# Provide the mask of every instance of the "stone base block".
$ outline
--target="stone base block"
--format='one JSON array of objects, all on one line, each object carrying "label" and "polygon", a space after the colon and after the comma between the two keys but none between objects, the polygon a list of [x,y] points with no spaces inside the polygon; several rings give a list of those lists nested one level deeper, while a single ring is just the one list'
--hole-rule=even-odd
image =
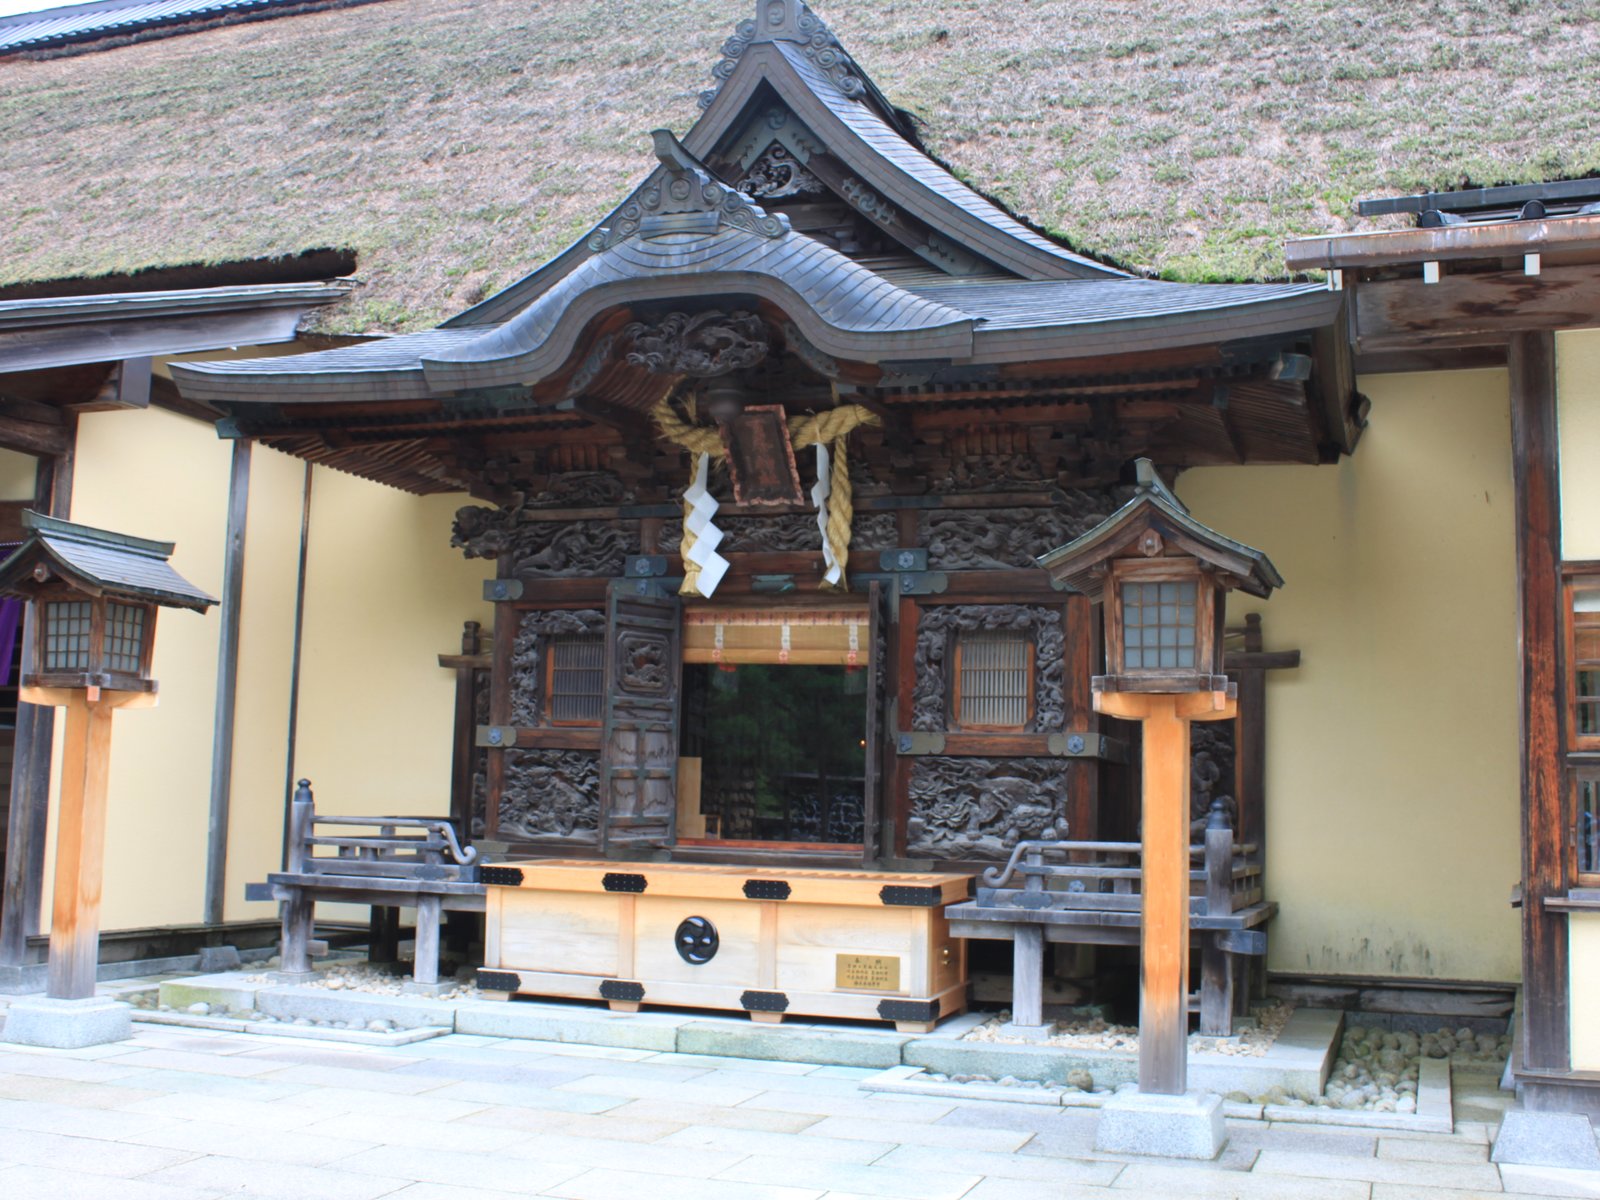
[{"label": "stone base block", "polygon": [[1491,1161],[1495,1163],[1600,1170],[1600,1151],[1590,1119],[1581,1113],[1537,1112],[1514,1110],[1506,1113],[1493,1146]]},{"label": "stone base block", "polygon": [[242,960],[237,947],[230,945],[200,947],[198,952],[197,963],[198,970],[203,973],[212,973],[235,970],[241,968]]},{"label": "stone base block", "polygon": [[438,981],[430,983],[407,980],[401,984],[402,994],[437,998],[454,989],[458,985],[453,981]]},{"label": "stone base block", "polygon": [[1226,1142],[1221,1099],[1216,1094],[1191,1092],[1180,1096],[1147,1094],[1131,1089],[1116,1094],[1103,1104],[1095,1141],[1096,1151],[1188,1159],[1209,1160],[1218,1157]]},{"label": "stone base block", "polygon": [[98,997],[70,1000],[63,1000],[40,997],[27,997],[13,1001],[6,1011],[6,1020],[0,1039],[16,1044],[63,1049],[72,1049],[126,1040],[132,1036],[131,1009],[127,1004]]}]

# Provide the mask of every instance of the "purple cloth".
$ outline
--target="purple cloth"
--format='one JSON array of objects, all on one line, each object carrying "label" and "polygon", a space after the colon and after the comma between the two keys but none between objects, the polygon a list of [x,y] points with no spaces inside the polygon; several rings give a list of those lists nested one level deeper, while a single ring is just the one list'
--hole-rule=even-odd
[{"label": "purple cloth", "polygon": [[13,598],[0,599],[0,687],[11,686],[11,670],[18,628],[24,611],[25,601]]}]

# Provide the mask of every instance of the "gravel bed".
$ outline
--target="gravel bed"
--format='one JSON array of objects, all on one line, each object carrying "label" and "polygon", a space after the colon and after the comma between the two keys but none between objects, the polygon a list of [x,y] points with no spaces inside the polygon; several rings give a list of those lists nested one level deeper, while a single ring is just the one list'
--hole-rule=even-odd
[{"label": "gravel bed", "polygon": [[[1042,1041],[1010,1036],[1003,1027],[1012,1019],[1009,1011],[1003,1011],[965,1034],[963,1040],[998,1044],[1051,1045],[1063,1048],[1137,1052],[1140,1045],[1137,1026],[1111,1024],[1101,1019],[1054,1023],[1054,1032]],[[1189,1051],[1251,1057],[1263,1056],[1276,1041],[1294,1011],[1293,1004],[1280,1001],[1265,1004],[1255,1009],[1256,1023],[1233,1038],[1203,1037],[1197,1034],[1189,1037]]]}]

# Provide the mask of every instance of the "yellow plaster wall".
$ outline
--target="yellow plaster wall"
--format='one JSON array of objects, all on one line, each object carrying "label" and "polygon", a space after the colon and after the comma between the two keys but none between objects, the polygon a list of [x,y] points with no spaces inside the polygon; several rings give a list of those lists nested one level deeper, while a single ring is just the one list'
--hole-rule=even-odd
[{"label": "yellow plaster wall", "polygon": [[1277,971],[1509,981],[1520,976],[1517,916],[1506,900],[1519,871],[1517,631],[1507,377],[1501,370],[1365,377],[1359,386],[1372,400],[1371,423],[1353,457],[1331,466],[1210,468],[1184,473],[1176,489],[1198,518],[1270,554],[1287,585],[1267,603],[1234,597],[1229,618],[1260,608],[1269,649],[1301,648],[1303,666],[1268,675],[1268,891],[1283,906],[1270,931],[1270,967]]},{"label": "yellow plaster wall", "polygon": [[[422,498],[319,467],[314,474],[296,773],[315,781],[320,809],[353,813],[447,813],[455,675],[437,666],[438,653],[459,651],[462,621],[493,622],[481,588],[492,567],[467,561],[449,547],[450,520],[461,496]],[[220,610],[204,615],[164,610],[158,627],[154,672],[162,687],[157,709],[118,714],[114,728],[102,928],[113,929],[198,922],[203,913]],[[304,463],[259,445],[252,454],[225,900],[226,920],[272,917],[273,905],[243,901],[244,885],[277,868],[281,847],[289,687]],[[146,411],[84,414],[80,426],[72,515],[75,520],[177,542],[173,565],[192,582],[221,597],[231,447],[204,424],[154,407]]]},{"label": "yellow plaster wall", "polygon": [[1560,332],[1556,336],[1563,557],[1570,560],[1600,560],[1600,453],[1600,330]]},{"label": "yellow plaster wall", "polygon": [[463,620],[492,624],[492,608],[482,600],[482,581],[493,574],[492,565],[467,560],[449,545],[450,522],[463,496],[416,497],[319,467],[314,477],[296,774],[311,779],[319,811],[348,814],[448,814],[455,674],[437,665],[439,653],[459,653]]},{"label": "yellow plaster wall", "polygon": [[[164,609],[158,619],[152,671],[161,688],[155,709],[120,712],[114,717],[108,802],[102,928],[111,929],[198,921],[202,914],[217,657],[220,617],[215,607],[206,614]],[[82,414],[79,424],[71,512],[74,521],[177,543],[171,564],[183,577],[215,596],[221,595],[230,451],[208,425],[156,408],[146,410]],[[56,828],[55,796],[60,771],[52,770],[51,832]],[[50,872],[47,868],[45,912],[48,925]],[[59,764],[61,723],[58,719],[55,762]]]},{"label": "yellow plaster wall", "polygon": [[30,455],[0,448],[0,501],[32,501],[35,497],[35,487],[37,459]]},{"label": "yellow plaster wall", "polygon": [[1600,1021],[1596,1015],[1600,1010],[1600,914],[1573,913],[1569,917],[1569,1009],[1572,1069],[1577,1070],[1600,1071]]}]

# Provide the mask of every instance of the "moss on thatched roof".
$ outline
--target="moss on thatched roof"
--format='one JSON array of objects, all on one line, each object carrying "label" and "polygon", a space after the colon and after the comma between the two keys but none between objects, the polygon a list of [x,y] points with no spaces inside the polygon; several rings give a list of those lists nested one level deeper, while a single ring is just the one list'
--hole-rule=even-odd
[{"label": "moss on thatched roof", "polygon": [[[6,220],[0,223],[0,284],[267,256],[332,245],[358,250],[363,288],[322,320],[334,332],[426,327],[512,281],[585,231],[650,170],[649,128],[688,128],[722,41],[750,7],[747,0],[392,0],[379,4],[220,29],[68,59],[0,62],[0,171]],[[818,0],[815,8],[887,96],[917,117],[926,146],[969,183],[1085,252],[1183,280],[1281,278],[1285,238],[1352,227],[1355,197],[1481,183],[1530,181],[1600,172],[1600,146],[1589,101],[1600,81],[1600,32],[1587,1],[1452,0],[1398,6],[1342,0],[1126,0],[1096,4],[1004,0]]]}]

